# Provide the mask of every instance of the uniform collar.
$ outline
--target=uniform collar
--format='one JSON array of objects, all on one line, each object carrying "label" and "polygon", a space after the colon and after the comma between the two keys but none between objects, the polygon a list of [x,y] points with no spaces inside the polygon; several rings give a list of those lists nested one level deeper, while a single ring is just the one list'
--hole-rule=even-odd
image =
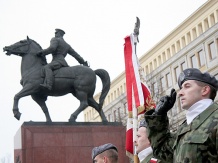
[{"label": "uniform collar", "polygon": [[187,123],[188,125],[192,122],[195,117],[196,117],[205,110],[211,105],[213,101],[210,99],[205,99],[201,100],[192,105],[187,111],[186,114]]},{"label": "uniform collar", "polygon": [[140,162],[144,160],[146,157],[152,153],[152,148],[150,147],[147,148],[138,153],[138,157],[140,161]]}]

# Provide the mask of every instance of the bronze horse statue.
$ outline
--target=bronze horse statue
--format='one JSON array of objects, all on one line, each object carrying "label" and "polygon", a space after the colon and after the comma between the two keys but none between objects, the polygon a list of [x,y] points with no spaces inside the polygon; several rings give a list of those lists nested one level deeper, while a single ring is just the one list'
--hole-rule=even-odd
[{"label": "bronze horse statue", "polygon": [[[103,122],[108,122],[102,110],[103,103],[110,88],[110,77],[107,71],[103,69],[98,69],[93,71],[91,68],[84,66],[80,65],[69,67],[64,67],[54,71],[53,73],[54,75],[54,84],[52,90],[48,90],[41,87],[40,84],[44,81],[43,67],[47,62],[45,57],[39,57],[35,54],[42,49],[40,45],[35,41],[31,39],[27,36],[27,39],[20,41],[9,46],[5,46],[2,50],[6,51],[6,55],[10,55],[13,54],[22,57],[21,70],[21,77],[22,75],[21,84],[24,88],[18,93],[14,96],[13,113],[15,118],[19,120],[21,115],[18,107],[19,99],[23,97],[31,95],[32,99],[40,106],[44,113],[46,118],[46,122],[52,122],[48,109],[45,102],[48,96],[62,96],[71,93],[80,101],[80,105],[73,114],[72,113],[69,119],[69,122],[75,122],[79,113],[83,111],[86,107],[90,106],[96,109],[102,119]],[[96,75],[99,76],[102,82],[102,89],[101,93],[98,104],[93,97],[95,91],[96,85]]]}]

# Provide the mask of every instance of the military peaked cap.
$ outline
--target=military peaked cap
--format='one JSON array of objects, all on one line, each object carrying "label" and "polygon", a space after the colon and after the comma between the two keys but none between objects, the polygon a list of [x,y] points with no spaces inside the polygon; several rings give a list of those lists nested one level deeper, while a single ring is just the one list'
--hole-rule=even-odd
[{"label": "military peaked cap", "polygon": [[110,143],[106,144],[105,144],[98,147],[94,147],[92,150],[92,159],[93,161],[95,157],[101,153],[102,153],[107,150],[112,149],[117,150],[115,151],[119,151],[117,149],[117,147]]},{"label": "military peaked cap", "polygon": [[65,34],[65,32],[61,29],[57,29],[59,28],[55,29],[56,32],[60,32],[59,31],[63,33],[61,34]]},{"label": "military peaked cap", "polygon": [[185,81],[190,80],[196,80],[201,82],[206,83],[210,85],[216,89],[217,91],[218,89],[218,83],[217,79],[213,76],[212,77],[209,73],[205,72],[207,73],[202,73],[199,69],[193,68],[187,68],[189,69],[185,69],[182,73],[180,73],[178,81],[178,84],[180,88],[180,90],[182,85]]}]

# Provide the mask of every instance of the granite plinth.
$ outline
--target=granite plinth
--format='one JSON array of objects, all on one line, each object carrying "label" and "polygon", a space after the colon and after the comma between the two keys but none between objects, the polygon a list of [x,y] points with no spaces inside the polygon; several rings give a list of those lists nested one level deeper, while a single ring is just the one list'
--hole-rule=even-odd
[{"label": "granite plinth", "polygon": [[93,147],[101,145],[107,143],[111,143],[117,146],[119,155],[119,162],[122,163],[129,162],[125,152],[125,138],[126,128],[121,123],[111,122],[106,123],[98,122],[77,122],[73,123],[67,122],[54,122],[50,123],[42,122],[24,122],[20,128],[17,132],[14,138],[14,157],[15,163],[20,161],[23,163],[79,163],[83,162],[86,163],[92,162],[91,157],[91,152]]}]

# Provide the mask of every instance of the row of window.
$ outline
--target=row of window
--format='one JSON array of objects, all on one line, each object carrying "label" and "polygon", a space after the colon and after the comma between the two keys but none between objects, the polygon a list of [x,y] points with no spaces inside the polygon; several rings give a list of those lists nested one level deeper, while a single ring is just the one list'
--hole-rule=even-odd
[{"label": "row of window", "polygon": [[[211,68],[211,64],[213,60],[217,60],[217,53],[218,45],[217,47],[218,42],[217,39],[218,37],[211,41],[210,42],[202,43],[201,47],[192,52],[191,51],[187,54],[183,54],[184,56],[181,61],[177,62],[170,66],[172,67],[165,70],[161,72],[161,75],[157,78],[151,80],[158,80],[156,81],[148,81],[148,86],[149,84],[150,89],[154,95],[160,94],[166,90],[176,85],[177,85],[177,80],[180,73],[182,71],[188,67],[198,68],[203,71],[208,70],[206,69]],[[192,28],[182,36],[176,40],[171,46],[167,48],[159,55],[150,62],[145,62],[145,67],[142,62],[143,67],[143,71],[148,75],[152,73],[152,71],[162,64],[177,53],[191,42],[218,22],[218,8],[208,16],[202,20],[201,20]],[[126,85],[124,80],[123,84],[118,86],[114,91],[109,93],[106,98],[104,106],[109,104],[116,99],[126,91]],[[114,114],[114,112],[107,115],[108,120],[110,121],[114,120],[115,121],[118,114],[116,110]],[[89,111],[86,116],[88,120],[92,115],[94,115],[95,111]],[[120,110],[125,109],[126,113],[126,107],[125,107]]]},{"label": "row of window", "polygon": [[126,117],[127,113],[127,103],[123,103],[125,104],[121,107],[116,108],[112,111],[111,109],[111,111],[107,116],[108,121],[111,122],[120,122],[126,118],[123,117]]},{"label": "row of window", "polygon": [[[215,10],[214,12],[210,14],[210,15],[200,22],[193,28],[180,38],[173,44],[168,48],[162,52],[162,54],[158,56],[151,62],[146,65],[143,69],[143,71],[147,74],[149,74],[154,70],[160,65],[170,58],[179,51],[199,36],[204,32],[214,25],[218,20],[218,10]],[[105,101],[105,105],[107,105],[117,98],[118,97],[123,93],[124,93],[126,88],[125,83],[119,87],[115,91],[110,93],[107,97]],[[205,63],[205,59],[203,57],[203,50],[200,50],[197,55],[193,55],[190,59],[192,60],[192,64],[194,64],[190,66],[196,68],[202,67]],[[172,75],[168,74],[166,76],[167,82],[164,82],[164,77],[162,80],[163,86],[166,85],[165,87],[171,87],[172,85],[172,81],[171,76]],[[210,55],[211,59],[214,59],[215,55],[215,53],[214,42],[210,44],[209,43],[210,49],[214,49],[214,51],[211,51]],[[184,70],[187,67],[185,63],[184,62],[182,66]],[[178,69],[176,69],[178,75]],[[158,86],[154,86],[155,89]]]},{"label": "row of window", "polygon": [[[202,46],[203,48],[190,55],[187,55],[184,57],[182,62],[178,62],[176,66],[173,68],[172,75],[170,70],[160,77],[160,81],[156,81],[150,84],[152,84],[152,85],[150,89],[154,91],[153,92],[154,94],[161,93],[169,88],[173,87],[172,86],[177,84],[177,82],[179,75],[183,70],[187,68],[187,64],[189,68],[197,68],[203,70],[207,68],[205,67],[210,67],[206,65],[207,58],[209,58],[208,64],[212,61],[216,59],[218,55],[217,51],[218,47],[218,41],[216,38],[216,41],[214,41],[210,42],[207,46],[208,46],[208,50],[206,53],[203,49],[206,49]],[[206,56],[208,55],[209,57]],[[172,76],[173,74],[173,78]],[[174,84],[173,82],[174,80]]]},{"label": "row of window", "polygon": [[[167,48],[151,62],[146,64],[143,69],[146,74],[146,75],[151,73],[154,70],[160,65],[162,64],[174,55],[179,51],[186,46],[192,41],[202,34],[204,32],[214,25],[218,22],[218,10],[216,10],[216,11],[212,13],[206,18],[193,28],[180,38],[173,44],[168,48]],[[214,44],[210,45],[213,46],[213,45]]]}]

